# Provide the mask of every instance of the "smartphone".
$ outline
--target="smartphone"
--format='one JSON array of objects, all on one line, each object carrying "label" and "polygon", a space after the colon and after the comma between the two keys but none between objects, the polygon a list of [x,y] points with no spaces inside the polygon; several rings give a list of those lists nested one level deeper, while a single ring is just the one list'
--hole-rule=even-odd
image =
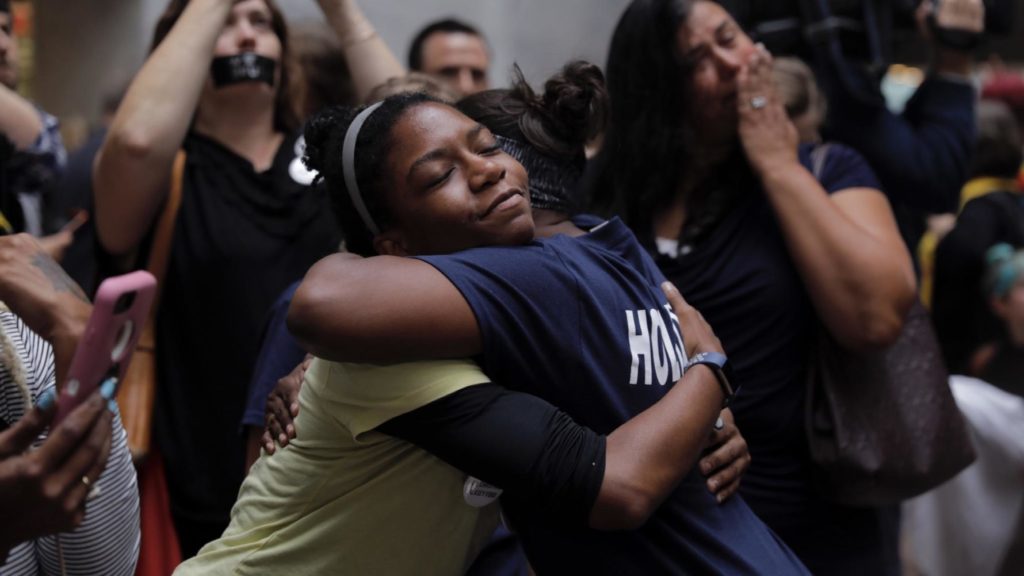
[{"label": "smartphone", "polygon": [[84,401],[108,378],[116,378],[118,382],[123,378],[149,313],[155,295],[156,279],[147,271],[137,271],[128,274],[107,279],[99,287],[95,296],[93,310],[74,355],[67,376],[67,380],[60,393],[54,423],[59,422]]}]

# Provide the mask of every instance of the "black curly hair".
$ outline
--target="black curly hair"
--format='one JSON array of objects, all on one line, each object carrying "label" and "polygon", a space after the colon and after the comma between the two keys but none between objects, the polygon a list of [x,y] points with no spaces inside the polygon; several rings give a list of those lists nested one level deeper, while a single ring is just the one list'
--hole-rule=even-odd
[{"label": "black curly hair", "polygon": [[[337,219],[344,233],[347,249],[364,257],[376,254],[373,244],[374,235],[355,209],[347,188],[341,159],[344,139],[350,124],[365,107],[358,108],[336,106],[325,109],[316,115],[307,123],[304,133],[306,146],[304,160],[307,167],[318,172],[317,185],[326,186]],[[384,191],[386,182],[385,163],[392,144],[392,129],[401,116],[413,107],[427,103],[444,103],[423,93],[401,93],[382,100],[379,108],[369,116],[359,132],[355,149],[355,177],[363,201],[375,224],[383,230],[391,223],[391,213]]]},{"label": "black curly hair", "polygon": [[584,145],[605,131],[610,104],[600,67],[578,59],[570,62],[545,82],[543,93],[537,94],[526,81],[518,66],[514,66],[512,88],[489,90],[465,97],[456,104],[456,108],[474,120],[484,125],[495,134],[515,141],[538,152],[551,162],[545,163],[566,173],[566,177],[556,180],[565,185],[562,190],[551,187],[538,191],[545,179],[527,159],[517,157],[530,172],[531,194],[536,207],[550,207],[538,204],[537,200],[545,195],[552,196],[557,208],[566,211],[573,211],[577,203],[574,197],[576,185],[586,161]]}]

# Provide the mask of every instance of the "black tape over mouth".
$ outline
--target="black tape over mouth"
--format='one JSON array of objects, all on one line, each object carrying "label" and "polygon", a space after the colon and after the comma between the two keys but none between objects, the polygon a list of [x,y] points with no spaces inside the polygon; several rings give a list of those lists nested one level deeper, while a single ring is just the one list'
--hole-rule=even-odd
[{"label": "black tape over mouth", "polygon": [[250,52],[236,54],[238,55],[217,57],[212,60],[211,71],[214,83],[217,88],[245,82],[263,82],[270,86],[274,86],[274,76],[276,65],[275,60]]}]

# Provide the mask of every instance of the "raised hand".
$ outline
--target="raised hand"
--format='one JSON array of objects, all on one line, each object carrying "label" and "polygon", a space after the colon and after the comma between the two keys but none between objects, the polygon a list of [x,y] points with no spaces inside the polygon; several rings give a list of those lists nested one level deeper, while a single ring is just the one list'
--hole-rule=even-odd
[{"label": "raised hand", "polygon": [[772,77],[772,56],[763,45],[759,44],[741,67],[737,77],[737,103],[739,119],[738,129],[741,142],[749,163],[756,173],[762,176],[771,169],[797,163],[798,133],[786,113],[782,100],[777,93]]}]

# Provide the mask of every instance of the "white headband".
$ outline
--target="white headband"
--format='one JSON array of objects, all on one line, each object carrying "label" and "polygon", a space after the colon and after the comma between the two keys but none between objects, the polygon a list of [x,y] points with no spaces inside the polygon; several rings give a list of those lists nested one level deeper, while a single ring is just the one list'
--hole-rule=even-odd
[{"label": "white headband", "polygon": [[355,166],[355,153],[356,143],[361,127],[373,112],[381,106],[382,102],[378,102],[367,107],[359,113],[348,128],[343,142],[342,159],[342,166],[345,184],[354,207],[369,230],[376,236],[381,232],[370,215],[364,203],[356,181]]}]

